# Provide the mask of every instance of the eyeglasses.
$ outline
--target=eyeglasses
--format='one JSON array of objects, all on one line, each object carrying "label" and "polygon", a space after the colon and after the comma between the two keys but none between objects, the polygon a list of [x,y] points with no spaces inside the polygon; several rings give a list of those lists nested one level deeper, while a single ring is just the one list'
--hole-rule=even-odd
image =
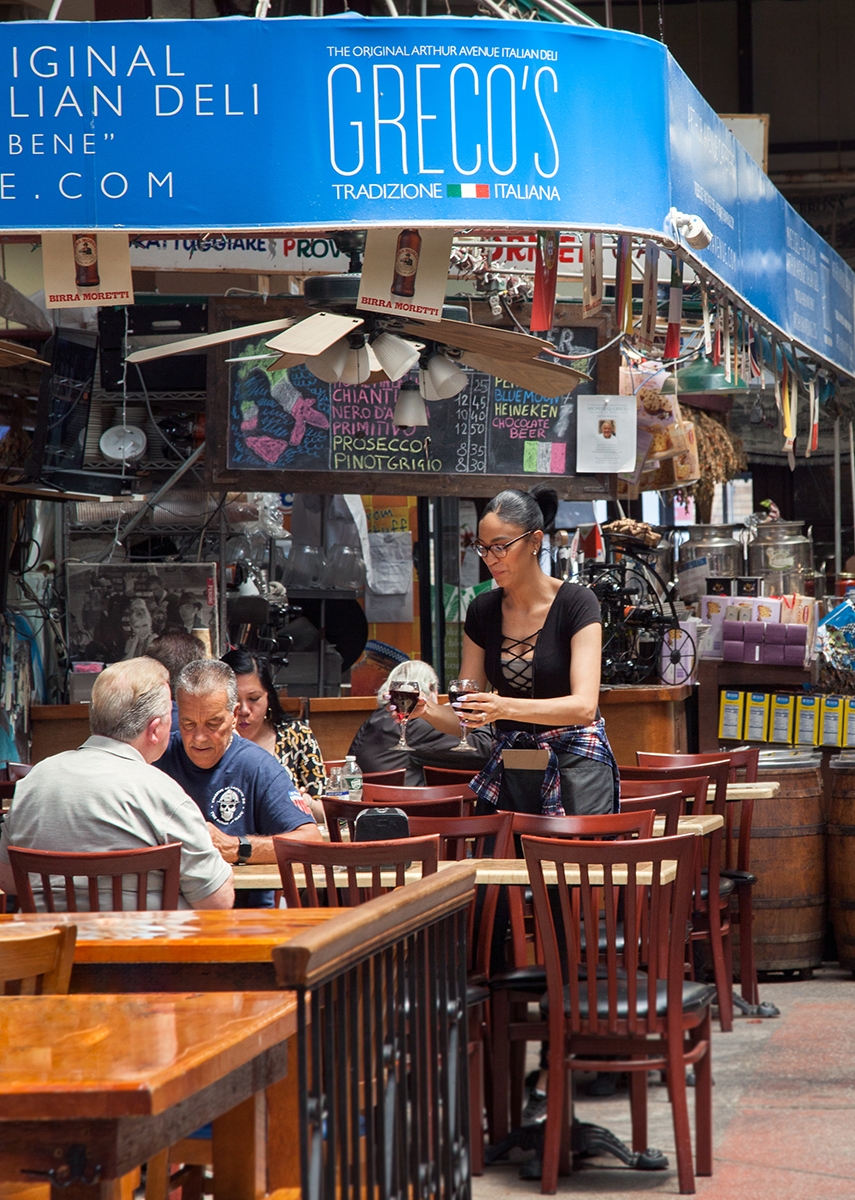
[{"label": "eyeglasses", "polygon": [[473,544],[473,548],[481,559],[485,559],[489,553],[493,553],[497,559],[503,559],[507,554],[510,547],[536,530],[530,530],[506,543],[502,543],[486,544],[476,540]]}]

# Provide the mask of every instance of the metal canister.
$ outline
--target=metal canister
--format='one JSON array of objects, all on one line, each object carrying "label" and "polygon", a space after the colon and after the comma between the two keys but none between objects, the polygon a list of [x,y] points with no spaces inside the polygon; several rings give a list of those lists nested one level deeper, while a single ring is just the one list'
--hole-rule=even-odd
[{"label": "metal canister", "polygon": [[[714,576],[734,578],[744,574],[744,558],[743,543],[735,536],[733,527],[729,525],[695,525],[685,527],[689,538],[680,544],[679,551],[681,571],[687,563],[705,559],[706,565],[703,571],[698,573],[699,578]],[[682,576],[680,590],[682,598],[689,601],[697,599],[704,592],[705,583],[687,587]]]},{"label": "metal canister", "polygon": [[762,576],[766,595],[781,595],[801,592],[805,573],[813,570],[813,547],[811,538],[803,533],[804,522],[773,521],[758,525],[748,548],[749,574]]}]

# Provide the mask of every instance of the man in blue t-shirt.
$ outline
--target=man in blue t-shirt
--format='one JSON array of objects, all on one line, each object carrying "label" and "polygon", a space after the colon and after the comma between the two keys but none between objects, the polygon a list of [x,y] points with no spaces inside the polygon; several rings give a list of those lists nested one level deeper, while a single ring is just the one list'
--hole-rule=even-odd
[{"label": "man in blue t-shirt", "polygon": [[[175,689],[179,713],[178,732],[173,732],[167,749],[156,765],[173,779],[191,796],[205,817],[215,847],[228,863],[276,863],[272,835],[319,841],[323,840],[314,820],[292,801],[298,791],[288,771],[269,753],[251,741],[242,738],[234,732],[238,704],[236,678],[230,666],[218,660],[205,659],[188,664],[179,675]],[[252,893],[244,893],[250,905],[260,899]]]}]

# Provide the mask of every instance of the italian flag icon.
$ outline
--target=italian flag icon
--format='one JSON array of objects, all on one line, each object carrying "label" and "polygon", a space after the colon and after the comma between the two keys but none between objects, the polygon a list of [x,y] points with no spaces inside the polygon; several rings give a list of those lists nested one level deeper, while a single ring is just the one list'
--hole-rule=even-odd
[{"label": "italian flag icon", "polygon": [[490,185],[486,184],[465,183],[463,184],[447,184],[447,198],[490,198]]}]

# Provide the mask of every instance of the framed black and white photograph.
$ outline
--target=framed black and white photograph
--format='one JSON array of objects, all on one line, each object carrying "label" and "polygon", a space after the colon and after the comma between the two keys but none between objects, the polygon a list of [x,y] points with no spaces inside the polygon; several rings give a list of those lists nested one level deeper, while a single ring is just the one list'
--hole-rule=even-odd
[{"label": "framed black and white photograph", "polygon": [[217,587],[217,566],[213,563],[184,563],[150,564],[133,563],[103,564],[67,563],[66,568],[68,633],[71,659],[76,662],[87,661],[109,663],[141,656],[155,638],[166,632],[185,631],[199,638],[210,654],[219,654]]}]

